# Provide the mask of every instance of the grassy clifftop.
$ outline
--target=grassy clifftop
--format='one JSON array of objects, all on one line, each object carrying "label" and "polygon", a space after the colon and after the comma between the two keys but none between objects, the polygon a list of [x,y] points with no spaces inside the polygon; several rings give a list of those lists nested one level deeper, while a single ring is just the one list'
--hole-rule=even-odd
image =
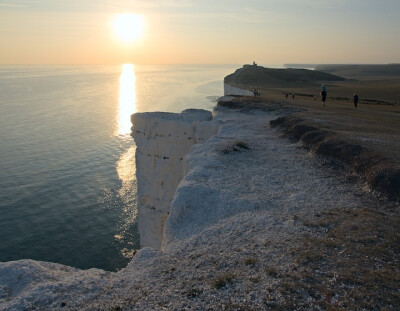
[{"label": "grassy clifftop", "polygon": [[252,85],[281,85],[284,83],[311,83],[331,81],[343,81],[347,79],[328,73],[314,70],[300,69],[294,69],[290,68],[284,69],[279,69],[265,68],[260,66],[246,65],[242,68],[238,69],[233,73],[225,77],[224,82],[233,84]]}]

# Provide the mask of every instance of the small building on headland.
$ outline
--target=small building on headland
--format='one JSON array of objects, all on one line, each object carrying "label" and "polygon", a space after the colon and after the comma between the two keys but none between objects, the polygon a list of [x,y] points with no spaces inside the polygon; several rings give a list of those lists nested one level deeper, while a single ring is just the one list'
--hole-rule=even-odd
[{"label": "small building on headland", "polygon": [[[250,67],[250,68],[253,67],[257,67],[258,66],[256,62],[254,60],[252,64],[245,64],[244,63],[243,68]],[[262,68],[261,66],[260,68]]]}]

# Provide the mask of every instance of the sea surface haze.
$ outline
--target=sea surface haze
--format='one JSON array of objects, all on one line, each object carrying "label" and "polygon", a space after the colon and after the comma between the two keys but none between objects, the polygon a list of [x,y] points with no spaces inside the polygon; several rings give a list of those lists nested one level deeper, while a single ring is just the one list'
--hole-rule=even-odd
[{"label": "sea surface haze", "polygon": [[178,112],[187,108],[201,108],[211,110],[217,97],[223,95],[223,78],[238,66],[195,65],[175,66],[137,66],[126,64],[118,66],[0,66],[0,261],[31,259],[55,262],[84,269],[94,267],[114,271],[124,267],[129,261],[132,250],[139,248],[136,213],[135,144],[130,135],[130,115],[135,112],[154,111]]}]

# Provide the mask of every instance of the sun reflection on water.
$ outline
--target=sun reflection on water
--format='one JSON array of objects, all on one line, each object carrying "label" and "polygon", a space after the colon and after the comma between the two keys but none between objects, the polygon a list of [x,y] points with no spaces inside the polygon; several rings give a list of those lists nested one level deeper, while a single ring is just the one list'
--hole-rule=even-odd
[{"label": "sun reflection on water", "polygon": [[135,234],[138,234],[132,231],[137,219],[137,211],[136,202],[137,198],[136,193],[137,186],[136,179],[136,173],[135,156],[136,146],[132,146],[123,153],[116,164],[116,168],[118,176],[121,182],[121,187],[118,192],[119,197],[123,203],[124,207],[122,211],[121,218],[119,222],[117,231],[114,236],[115,241],[125,246],[121,251],[122,255],[127,258],[131,258],[135,252],[134,248],[139,246],[138,241],[135,242]]},{"label": "sun reflection on water", "polygon": [[117,135],[123,135],[130,134],[131,125],[130,116],[137,111],[136,102],[137,104],[136,89],[136,78],[133,64],[124,64],[122,70],[120,78],[119,101],[118,126]]},{"label": "sun reflection on water", "polygon": [[120,76],[119,101],[119,105],[117,117],[117,124],[116,135],[120,136],[123,141],[127,142],[131,140],[131,146],[122,153],[116,164],[116,168],[118,176],[121,182],[121,187],[118,192],[118,196],[122,201],[124,206],[118,226],[114,236],[115,241],[123,247],[121,254],[127,258],[131,258],[135,252],[134,248],[138,247],[137,234],[134,228],[137,221],[136,194],[136,174],[135,155],[136,147],[134,144],[133,139],[129,137],[132,125],[130,119],[131,115],[137,112],[136,82],[136,78],[133,64],[124,64],[122,68],[122,72]]}]

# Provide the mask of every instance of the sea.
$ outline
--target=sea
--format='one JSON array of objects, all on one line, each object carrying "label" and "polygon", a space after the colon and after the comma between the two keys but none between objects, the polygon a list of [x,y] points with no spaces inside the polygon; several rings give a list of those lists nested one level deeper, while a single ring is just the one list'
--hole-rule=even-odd
[{"label": "sea", "polygon": [[223,95],[223,78],[241,66],[234,65],[204,65],[138,66],[129,63],[116,66],[51,65],[0,65],[0,262],[28,259],[54,262],[83,269],[98,268],[110,271],[116,271],[126,266],[135,251],[140,248],[137,226],[137,187],[135,173],[135,143],[130,135],[131,129],[130,115],[137,112],[158,111],[179,112],[188,108],[212,110],[218,97]]}]

